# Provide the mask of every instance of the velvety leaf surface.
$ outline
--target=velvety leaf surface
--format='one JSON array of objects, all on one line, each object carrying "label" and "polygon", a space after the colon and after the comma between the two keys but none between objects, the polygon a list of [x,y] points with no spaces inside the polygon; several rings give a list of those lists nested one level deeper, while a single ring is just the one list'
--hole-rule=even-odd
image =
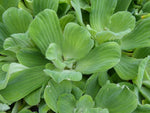
[{"label": "velvety leaf surface", "polygon": [[20,49],[29,48],[33,48],[34,46],[34,45],[31,40],[30,38],[29,40],[28,34],[24,33],[19,33],[15,34],[11,35],[12,36],[8,38],[4,41],[3,48],[6,50],[13,51],[11,52],[17,53]]},{"label": "velvety leaf surface", "polygon": [[90,51],[94,44],[93,40],[90,38],[91,36],[89,32],[84,28],[78,25],[79,24],[72,23],[70,23],[66,25],[64,32],[64,37],[63,50],[64,59],[80,59],[87,55],[89,51]]},{"label": "velvety leaf surface", "polygon": [[[27,95],[38,88],[42,86],[42,84],[46,82],[48,79],[48,78],[43,71],[43,67],[41,65],[40,67],[36,67],[28,69],[18,72],[14,73],[11,77],[6,88],[2,90],[0,90],[0,94],[7,100],[10,102],[14,102],[19,100]],[[17,97],[16,95],[17,93]]]},{"label": "velvety leaf surface", "polygon": [[129,6],[132,1],[133,0],[125,0],[121,1],[123,0],[118,0],[117,3],[116,10],[115,8],[116,13],[118,11],[126,11],[127,10]]},{"label": "velvety leaf surface", "polygon": [[85,90],[85,94],[87,94],[94,98],[98,92],[100,88],[100,87],[98,83],[98,79],[99,73],[94,73],[96,74],[91,75],[87,81],[86,80]]},{"label": "velvety leaf surface", "polygon": [[116,65],[120,60],[121,53],[120,52],[120,48],[118,44],[114,42],[109,42],[105,43],[100,45],[101,46],[96,47],[88,53],[89,54],[82,59],[77,62],[76,66],[76,70],[85,74],[96,73],[94,72],[104,71],[109,69]]},{"label": "velvety leaf surface", "polygon": [[58,112],[61,113],[73,113],[74,111],[75,106],[76,102],[75,97],[71,94],[64,94],[60,96],[59,96],[57,104]]},{"label": "velvety leaf surface", "polygon": [[64,80],[75,81],[80,81],[82,78],[82,74],[79,72],[77,72],[73,70],[68,70],[58,71],[54,71],[47,69],[45,69],[44,72],[52,78],[55,82],[59,83]]},{"label": "velvety leaf surface", "polygon": [[43,55],[41,55],[43,54],[38,51],[39,50],[26,48],[25,49],[21,49],[17,54],[17,58],[19,62],[20,63],[28,67],[31,67],[44,65],[49,62],[48,61],[48,59],[47,61]]},{"label": "velvety leaf surface", "polygon": [[33,19],[31,14],[25,11],[26,10],[19,9],[12,7],[10,8],[3,13],[3,22],[6,26],[6,27],[11,34],[16,33],[25,33],[27,31],[28,27]]},{"label": "velvety leaf surface", "polygon": [[63,38],[62,32],[61,29],[58,18],[55,11],[48,9],[45,10],[38,14],[31,24],[29,28],[29,34],[32,39],[35,43],[40,49],[43,54],[45,54],[46,50],[48,47],[50,43],[55,43],[59,45],[57,46],[61,46],[61,42]]},{"label": "velvety leaf surface", "polygon": [[80,25],[84,25],[83,21],[82,16],[80,5],[80,1],[78,0],[72,0],[71,3],[73,7],[75,10],[76,16],[78,21]]},{"label": "velvety leaf surface", "polygon": [[110,30],[116,33],[121,32],[128,30],[130,31],[134,29],[135,25],[135,17],[133,16],[132,15],[130,12],[125,11],[121,11],[119,12],[118,12],[112,15],[111,18],[109,28]]},{"label": "velvety leaf surface", "polygon": [[137,75],[138,73],[138,68],[141,60],[126,56],[127,55],[122,55],[120,62],[114,67],[115,70],[121,79],[126,80],[134,79]]},{"label": "velvety leaf surface", "polygon": [[112,1],[108,0],[91,0],[91,8],[90,19],[90,23],[92,27],[93,28],[97,30],[97,31],[101,31],[105,29],[106,29],[107,24],[108,25],[110,17],[113,13],[117,4],[117,0],[110,0]]},{"label": "velvety leaf surface", "polygon": [[45,101],[49,108],[50,108],[54,111],[57,112],[57,103],[59,96],[66,93],[70,93],[72,89],[72,85],[71,82],[67,81],[64,81],[60,83],[59,84],[55,82],[52,80],[51,79],[45,89],[44,93],[44,97]]},{"label": "velvety leaf surface", "polygon": [[122,39],[122,43],[121,45],[123,50],[129,50],[137,48],[145,47],[149,47],[150,45],[150,34],[149,36],[150,32],[150,18],[146,18],[148,19],[143,19],[138,21],[134,30],[130,33],[124,37]]},{"label": "velvety leaf surface", "polygon": [[104,108],[107,108],[109,111],[109,113],[130,113],[135,110],[135,109],[137,106],[137,98],[135,94],[125,86],[120,87],[122,86],[114,84],[113,84],[108,84],[104,86],[103,86],[98,93],[95,99],[96,103],[96,107],[97,106]]},{"label": "velvety leaf surface", "polygon": [[33,14],[36,15],[40,12],[44,10],[45,9],[51,9],[55,11],[57,11],[58,7],[59,0],[43,0],[45,1],[41,0],[33,0]]}]

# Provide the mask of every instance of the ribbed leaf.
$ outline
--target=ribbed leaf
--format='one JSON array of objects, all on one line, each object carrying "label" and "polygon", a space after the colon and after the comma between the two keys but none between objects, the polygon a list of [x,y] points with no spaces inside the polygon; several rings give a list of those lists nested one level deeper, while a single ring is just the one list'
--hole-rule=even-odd
[{"label": "ribbed leaf", "polygon": [[9,110],[10,108],[8,105],[0,103],[0,112],[3,112]]},{"label": "ribbed leaf", "polygon": [[0,7],[0,21],[2,21],[2,15],[5,10],[3,6],[1,4]]},{"label": "ribbed leaf", "polygon": [[146,105],[138,105],[138,106],[134,112],[131,113],[149,113],[150,109],[150,105],[148,104],[144,104]]},{"label": "ribbed leaf", "polygon": [[[5,88],[7,85],[10,78],[13,73],[21,71],[25,69],[26,69],[28,68],[20,64],[14,63],[9,64],[11,65],[7,64],[6,64],[1,67],[3,69],[1,70],[0,71],[0,76],[1,74],[0,79],[0,90]],[[0,63],[3,64],[5,63]],[[4,69],[7,68],[9,69]],[[4,67],[5,66],[7,67]],[[7,72],[4,72],[5,71]]]},{"label": "ribbed leaf", "polygon": [[41,0],[33,0],[33,11],[34,15],[38,15],[37,14],[45,9],[51,9],[55,11],[57,11],[58,7],[59,0],[43,0],[45,1]]},{"label": "ribbed leaf", "polygon": [[105,71],[111,68],[117,64],[120,60],[121,52],[120,48],[118,44],[114,42],[108,42],[103,44],[102,44],[99,46],[90,51],[89,54],[82,59],[77,62],[76,66],[76,70],[85,74],[88,74],[97,72],[101,71]]},{"label": "ribbed leaf", "polygon": [[138,48],[145,47],[149,47],[150,45],[150,34],[149,36],[150,32],[150,18],[146,18],[148,19],[143,19],[139,21],[138,22],[134,30],[130,33],[124,37],[122,39],[122,49],[127,50]]},{"label": "ribbed leaf", "polygon": [[87,95],[82,96],[77,102],[76,105],[77,109],[81,112],[85,110],[85,109],[92,108],[93,108],[95,104],[91,96]]},{"label": "ribbed leaf", "polygon": [[45,89],[44,93],[44,97],[45,101],[49,108],[50,108],[55,112],[57,112],[57,105],[58,97],[63,94],[68,93],[70,93],[72,89],[72,85],[71,82],[67,81],[64,81],[58,84],[56,83],[52,80],[51,79]]},{"label": "ribbed leaf", "polygon": [[100,72],[98,78],[98,82],[100,86],[104,86],[106,84],[108,79],[109,79],[109,76],[107,72]]},{"label": "ribbed leaf", "polygon": [[17,58],[19,62],[20,63],[28,67],[31,67],[44,65],[49,62],[48,61],[48,60],[45,59],[45,58],[38,50],[34,49],[30,49],[24,48],[26,49],[21,49],[17,54]]},{"label": "ribbed leaf", "polygon": [[120,11],[122,12],[118,12],[111,16],[111,18],[109,28],[110,30],[116,33],[120,32],[124,32],[128,30],[130,31],[134,29],[135,25],[135,17],[133,16],[132,15],[130,12],[124,11]]},{"label": "ribbed leaf", "polygon": [[29,28],[29,34],[30,36],[38,47],[39,47],[42,53],[45,54],[45,52],[48,47],[50,43],[55,43],[59,46],[61,46],[61,42],[63,38],[62,32],[60,26],[58,18],[55,12],[55,11],[48,9],[45,10],[38,14],[31,24]]},{"label": "ribbed leaf", "polygon": [[2,66],[6,63],[0,63],[0,90],[5,88],[7,83],[8,83],[9,78],[10,77],[5,74],[7,73],[2,70]]},{"label": "ribbed leaf", "polygon": [[118,11],[126,11],[127,10],[129,6],[132,1],[133,0],[118,0],[117,3],[116,10],[115,8],[116,13]]},{"label": "ribbed leaf", "polygon": [[34,46],[34,45],[31,40],[32,39],[29,39],[27,34],[25,33],[19,33],[11,35],[11,38],[7,38],[4,42],[4,45],[3,46],[5,50],[8,50],[13,52],[16,53],[21,49],[24,48],[22,49],[27,48],[33,48]]},{"label": "ribbed leaf", "polygon": [[75,16],[72,14],[68,14],[66,15],[61,18],[60,19],[60,24],[63,31],[65,27],[69,22],[71,22],[75,21]]},{"label": "ribbed leaf", "polygon": [[109,41],[113,41],[113,40],[117,39],[116,35],[114,35],[116,34],[110,31],[100,31],[102,32],[98,32],[96,35],[96,42],[99,44]]},{"label": "ribbed leaf", "polygon": [[140,89],[140,93],[150,102],[150,89],[145,87],[141,87]]},{"label": "ribbed leaf", "polygon": [[75,10],[76,16],[78,21],[80,25],[84,25],[83,21],[82,16],[80,5],[80,4],[79,0],[72,0],[71,3],[72,5]]},{"label": "ribbed leaf", "polygon": [[86,109],[83,113],[109,113],[109,111],[105,108],[106,109],[98,108],[88,108],[90,109]]},{"label": "ribbed leaf", "polygon": [[59,83],[64,80],[75,81],[80,81],[82,78],[82,74],[79,72],[77,72],[73,70],[65,70],[58,72],[60,71],[52,71],[48,69],[45,69],[44,72],[52,78],[55,82]]},{"label": "ribbed leaf", "polygon": [[138,103],[137,98],[137,96],[130,90],[126,87],[122,87],[118,85],[114,84],[108,84],[104,86],[103,86],[98,93],[95,99],[96,103],[96,106],[103,107],[101,108],[106,108],[108,109],[110,113],[131,113],[136,108]]},{"label": "ribbed leaf", "polygon": [[11,8],[10,8],[3,13],[3,21],[6,26],[6,27],[11,34],[16,33],[23,33],[27,31],[29,25],[33,19],[30,13],[26,12],[25,10],[19,9],[13,7]]},{"label": "ribbed leaf", "polygon": [[130,57],[128,57],[124,55],[120,58],[122,59],[120,61],[114,68],[115,70],[121,79],[125,80],[129,80],[133,79],[137,76],[138,72],[138,68],[141,60]]},{"label": "ribbed leaf", "polygon": [[134,51],[133,56],[133,57],[138,58],[144,58],[148,56],[149,54],[150,56],[150,47],[146,47],[144,48],[138,48]]},{"label": "ribbed leaf", "polygon": [[6,88],[2,90],[0,90],[0,94],[7,100],[10,102],[14,102],[19,100],[27,95],[38,88],[42,86],[43,83],[47,82],[48,78],[43,71],[43,67],[39,66],[41,67],[36,67],[28,69],[12,74],[8,84]]},{"label": "ribbed leaf", "polygon": [[64,59],[66,60],[73,59],[80,59],[87,55],[89,51],[90,51],[94,44],[93,40],[89,37],[91,36],[89,32],[87,30],[80,26],[74,23],[69,23],[65,28],[64,33],[64,37],[63,50]]},{"label": "ribbed leaf", "polygon": [[42,88],[40,88],[36,90],[31,93],[24,98],[27,103],[31,106],[33,106],[39,104],[41,96]]},{"label": "ribbed leaf", "polygon": [[150,1],[149,1],[145,3],[142,9],[144,12],[144,13],[147,12],[145,13],[150,13]]},{"label": "ribbed leaf", "polygon": [[113,13],[113,12],[115,9],[117,2],[117,0],[110,0],[112,1],[108,0],[91,0],[91,8],[90,19],[90,23],[92,27],[93,28],[97,30],[97,31],[101,31],[105,29],[106,29],[107,26],[109,22],[110,18],[110,17]]},{"label": "ribbed leaf", "polygon": [[94,74],[90,77],[89,78],[86,82],[85,89],[85,94],[87,94],[94,98],[98,92],[100,88],[99,84],[98,83],[98,79],[99,73],[96,73]]},{"label": "ribbed leaf", "polygon": [[19,0],[0,0],[0,4],[6,9],[10,7],[17,7],[18,5]]},{"label": "ribbed leaf", "polygon": [[9,36],[9,32],[8,31],[3,23],[0,23],[0,52],[3,48],[3,44],[5,39]]},{"label": "ribbed leaf", "polygon": [[64,94],[62,95],[58,98],[57,106],[58,110],[59,113],[73,113],[74,111],[76,101],[73,95],[71,94]]},{"label": "ribbed leaf", "polygon": [[138,74],[137,77],[132,81],[139,87],[137,88],[141,88],[143,80],[144,73],[148,62],[150,60],[150,56],[147,57],[140,62],[138,70]]},{"label": "ribbed leaf", "polygon": [[62,56],[62,52],[60,48],[59,49],[59,45],[58,47],[55,43],[51,43],[48,47],[46,51],[46,55],[45,55],[47,59],[52,61],[53,63],[57,68],[62,70],[62,68],[63,70],[66,65],[63,63]]}]

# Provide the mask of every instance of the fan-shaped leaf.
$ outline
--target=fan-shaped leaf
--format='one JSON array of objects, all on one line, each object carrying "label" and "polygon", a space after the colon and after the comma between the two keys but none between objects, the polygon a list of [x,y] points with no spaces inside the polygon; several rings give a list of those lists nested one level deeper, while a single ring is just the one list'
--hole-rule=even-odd
[{"label": "fan-shaped leaf", "polygon": [[93,40],[89,37],[91,36],[89,32],[85,29],[74,23],[69,23],[65,28],[64,33],[64,37],[63,50],[64,59],[66,60],[73,59],[80,59],[87,55],[89,51],[90,51],[94,44]]},{"label": "fan-shaped leaf", "polygon": [[89,54],[77,62],[76,66],[76,70],[83,73],[88,74],[97,72],[101,71],[105,71],[111,68],[117,64],[120,60],[121,55],[121,51],[119,45],[117,43],[113,42],[108,42],[103,44],[102,44],[99,46],[90,51]]},{"label": "fan-shaped leaf", "polygon": [[8,9],[3,13],[3,21],[6,26],[6,27],[11,34],[16,33],[25,33],[27,30],[29,25],[33,19],[30,13],[26,12],[25,10],[19,9],[12,7]]}]

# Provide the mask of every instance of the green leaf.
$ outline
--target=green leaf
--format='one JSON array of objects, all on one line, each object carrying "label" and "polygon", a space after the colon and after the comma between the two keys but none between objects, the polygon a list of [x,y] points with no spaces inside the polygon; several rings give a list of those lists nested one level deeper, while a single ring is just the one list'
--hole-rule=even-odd
[{"label": "green leaf", "polygon": [[75,16],[72,14],[68,14],[60,18],[60,24],[63,31],[64,31],[65,26],[70,22],[74,22],[75,20]]},{"label": "green leaf", "polygon": [[146,18],[148,19],[141,19],[141,20],[137,22],[135,29],[130,33],[124,37],[122,38],[122,42],[121,46],[123,50],[129,50],[137,48],[148,47],[150,46],[150,37],[149,33],[150,35],[150,29],[149,31],[150,25],[150,18]]},{"label": "green leaf", "polygon": [[140,93],[150,102],[150,89],[145,87],[141,87],[140,89]]},{"label": "green leaf", "polygon": [[55,66],[60,69],[64,69],[65,65],[66,66],[63,62],[62,59],[62,53],[60,47],[59,49],[59,45],[58,47],[55,43],[51,43],[48,47],[46,51],[46,55],[45,55],[47,59],[52,61]]},{"label": "green leaf", "polygon": [[7,31],[5,24],[4,26],[4,24],[0,22],[0,51],[3,50],[3,45],[4,41],[9,35],[8,29]]},{"label": "green leaf", "polygon": [[125,11],[122,11],[118,12],[112,15],[111,18],[109,28],[110,30],[116,33],[122,32],[126,32],[126,34],[129,33],[125,31],[129,31],[129,32],[133,30],[135,26],[135,21],[136,21],[134,16],[131,16],[133,15],[129,12]]},{"label": "green leaf", "polygon": [[150,56],[150,47],[146,47],[144,48],[138,48],[134,51],[133,56],[133,57],[138,58],[144,58],[148,56],[149,54]]},{"label": "green leaf", "polygon": [[72,0],[71,2],[72,6],[75,10],[76,16],[78,21],[80,25],[84,26],[83,19],[82,20],[82,15],[81,11],[80,4],[79,0]]},{"label": "green leaf", "polygon": [[31,39],[28,38],[28,34],[24,33],[19,33],[11,35],[11,38],[7,38],[4,42],[4,45],[3,46],[5,50],[8,50],[13,52],[16,53],[21,49],[24,48],[33,48],[34,46],[34,45],[31,40]]},{"label": "green leaf", "polygon": [[98,83],[98,79],[99,73],[96,73],[91,76],[89,78],[86,82],[85,89],[85,94],[87,94],[94,98],[98,92],[100,88],[99,84]]},{"label": "green leaf", "polygon": [[63,3],[59,3],[59,5],[58,9],[57,14],[59,17],[66,16],[66,15],[69,11],[71,7],[70,4],[69,4],[65,2]]},{"label": "green leaf", "polygon": [[118,0],[117,5],[115,11],[115,12],[120,11],[127,11],[127,8],[128,10],[130,3],[133,1],[131,0]]},{"label": "green leaf", "polygon": [[76,70],[85,74],[88,74],[97,72],[101,71],[105,71],[111,68],[117,64],[120,60],[121,52],[120,48],[118,44],[114,42],[108,42],[106,43],[99,45],[101,46],[96,47],[92,50],[89,53],[89,54],[82,59],[77,62],[76,66]]},{"label": "green leaf", "polygon": [[5,88],[8,82],[9,76],[6,75],[6,71],[5,73],[2,69],[2,65],[3,67],[4,63],[0,63],[0,90]]},{"label": "green leaf", "polygon": [[94,44],[93,40],[90,38],[91,36],[89,32],[84,28],[74,23],[70,23],[66,25],[64,32],[64,37],[63,50],[64,59],[66,60],[73,59],[80,59],[87,55],[93,46]]},{"label": "green leaf", "polygon": [[0,6],[0,21],[2,21],[2,14],[3,14],[5,10],[3,6],[1,4]]},{"label": "green leaf", "polygon": [[48,61],[48,60],[45,59],[45,58],[38,50],[34,49],[24,48],[26,49],[21,49],[17,54],[17,58],[19,62],[20,63],[28,67],[31,67],[44,65],[49,62]]},{"label": "green leaf", "polygon": [[35,43],[40,49],[43,54],[45,55],[45,53],[50,43],[55,43],[59,46],[61,47],[61,45],[63,37],[59,22],[58,18],[55,12],[55,11],[48,9],[45,10],[38,14],[31,24],[29,28],[29,35]]},{"label": "green leaf", "polygon": [[44,103],[45,104],[40,104],[39,109],[39,113],[47,113],[48,112],[50,108]]},{"label": "green leaf", "polygon": [[104,86],[106,84],[108,79],[109,79],[109,76],[107,72],[100,72],[98,78],[98,82],[100,86]]},{"label": "green leaf", "polygon": [[125,80],[129,80],[133,79],[137,76],[138,72],[139,65],[141,61],[140,59],[137,59],[123,55],[122,56],[120,61],[114,68],[115,70],[121,79]]},{"label": "green leaf", "polygon": [[95,104],[91,96],[87,95],[85,95],[81,97],[80,98],[77,102],[76,104],[76,108],[81,112],[82,112],[86,109],[91,108],[93,108]]},{"label": "green leaf", "polygon": [[150,109],[150,105],[146,104],[144,105],[138,105],[138,106],[134,112],[131,113],[149,113]]},{"label": "green leaf", "polygon": [[112,41],[116,39],[117,39],[116,35],[114,35],[116,34],[111,31],[101,31],[102,32],[98,32],[96,35],[96,39],[95,37],[97,43],[100,44],[101,44],[105,42]]},{"label": "green leaf", "polygon": [[150,1],[149,1],[145,3],[142,9],[144,13],[147,12],[145,13],[150,13],[150,7],[149,9],[150,5]]},{"label": "green leaf", "polygon": [[33,14],[36,15],[40,12],[46,9],[51,9],[57,12],[59,0],[43,0],[45,1],[41,0],[33,0]]},{"label": "green leaf", "polygon": [[17,7],[18,5],[19,0],[1,0],[0,3],[5,9],[8,9],[10,7]]},{"label": "green leaf", "polygon": [[54,71],[47,69],[45,69],[44,72],[52,78],[55,82],[59,83],[64,80],[75,81],[80,81],[82,78],[82,74],[79,72],[77,72],[73,70],[68,70],[58,71]]},{"label": "green leaf", "polygon": [[50,108],[55,112],[57,112],[57,103],[59,96],[66,93],[70,93],[72,89],[72,85],[70,81],[64,81],[58,84],[56,83],[52,80],[51,79],[45,89],[44,93],[44,97],[45,101],[49,108]]},{"label": "green leaf", "polygon": [[130,113],[137,107],[138,101],[136,95],[130,90],[126,87],[121,86],[114,84],[108,84],[104,86],[103,86],[98,93],[95,99],[96,105],[97,106],[104,108],[108,108],[109,112],[112,113]]},{"label": "green leaf", "polygon": [[75,106],[76,102],[75,97],[71,94],[64,94],[60,96],[59,96],[57,104],[57,108],[59,113],[73,113],[74,111]]},{"label": "green leaf", "polygon": [[71,94],[72,93],[75,97],[77,101],[81,96],[82,96],[84,92],[78,87],[74,85],[73,85]]},{"label": "green leaf", "polygon": [[133,78],[133,82],[139,87],[137,88],[141,88],[143,80],[144,73],[148,62],[150,60],[150,56],[147,57],[140,62],[138,70],[138,74],[136,78],[134,80]]},{"label": "green leaf", "polygon": [[24,98],[28,105],[33,106],[39,104],[41,96],[42,90],[42,88],[40,88],[36,90],[31,93]]},{"label": "green leaf", "polygon": [[[26,96],[33,91],[42,86],[43,83],[47,82],[48,78],[43,71],[43,67],[41,66],[37,67],[31,68],[30,69],[26,69],[22,71],[17,72],[12,74],[10,79],[9,80],[8,84],[6,88],[2,90],[0,90],[0,94],[7,100],[10,102],[14,102],[17,101]],[[17,97],[16,95],[17,93]]]},{"label": "green leaf", "polygon": [[16,33],[25,33],[27,30],[29,25],[33,19],[31,14],[25,11],[26,10],[18,9],[13,7],[11,8],[10,8],[3,13],[3,21],[6,26],[6,27],[11,34]]},{"label": "green leaf", "polygon": [[[0,76],[1,74],[0,79],[0,90],[6,88],[7,85],[10,78],[13,73],[21,71],[26,69],[28,68],[20,64],[14,63],[10,63],[12,64],[8,65],[8,69],[7,73],[1,70],[0,71]],[[4,66],[3,64],[3,66],[2,69]]]},{"label": "green leaf", "polygon": [[10,109],[10,107],[8,105],[0,103],[0,112],[6,111]]},{"label": "green leaf", "polygon": [[90,23],[92,27],[93,28],[98,31],[102,31],[106,29],[108,28],[106,28],[109,23],[110,17],[113,13],[117,4],[117,0],[110,0],[112,1],[108,0],[91,0],[91,8],[90,19]]},{"label": "green leaf", "polygon": [[108,113],[110,112],[106,109],[98,108],[88,108],[90,109],[86,109],[83,113]]}]

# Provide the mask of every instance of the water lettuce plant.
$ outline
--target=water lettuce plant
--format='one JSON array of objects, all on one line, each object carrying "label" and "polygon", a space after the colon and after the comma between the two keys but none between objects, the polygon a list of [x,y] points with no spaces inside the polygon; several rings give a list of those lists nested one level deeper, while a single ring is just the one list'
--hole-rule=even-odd
[{"label": "water lettuce plant", "polygon": [[12,0],[0,0],[0,112],[6,113],[150,113],[150,51],[150,0]]}]

